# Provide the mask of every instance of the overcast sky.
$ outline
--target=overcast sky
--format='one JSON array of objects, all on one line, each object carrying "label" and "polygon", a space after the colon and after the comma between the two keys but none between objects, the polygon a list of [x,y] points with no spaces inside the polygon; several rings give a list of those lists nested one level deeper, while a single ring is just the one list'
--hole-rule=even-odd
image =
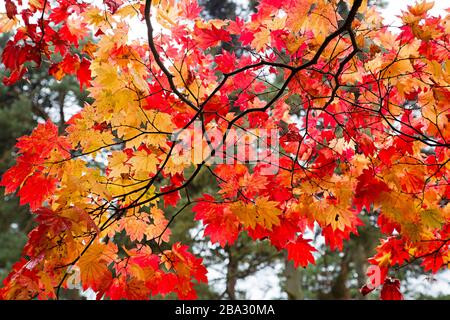
[{"label": "overcast sky", "polygon": [[[398,26],[400,19],[396,16],[400,15],[401,11],[405,11],[407,9],[407,5],[413,5],[417,0],[389,0],[386,8],[381,10],[386,23],[389,24],[393,23]],[[434,7],[428,12],[432,15],[438,15],[445,16],[445,9],[450,8],[450,0],[434,0]]]}]

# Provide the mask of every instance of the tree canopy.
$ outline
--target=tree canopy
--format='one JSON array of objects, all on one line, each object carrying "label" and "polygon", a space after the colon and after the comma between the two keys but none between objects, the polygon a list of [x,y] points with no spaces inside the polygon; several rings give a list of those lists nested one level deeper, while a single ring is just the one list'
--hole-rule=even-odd
[{"label": "tree canopy", "polygon": [[[374,256],[369,259],[368,282],[361,290],[364,295],[380,286],[382,299],[402,299],[397,271],[418,260],[426,273],[449,267],[450,257],[450,190],[449,186],[450,152],[450,74],[449,49],[450,14],[435,18],[427,14],[434,4],[424,1],[404,9],[401,26],[386,27],[378,11],[362,0],[261,0],[250,18],[204,20],[196,0],[105,0],[97,2],[89,0],[6,0],[6,13],[0,15],[0,31],[13,33],[2,53],[2,62],[8,73],[2,81],[6,87],[27,78],[30,69],[47,65],[48,73],[58,81],[72,74],[89,93],[89,102],[61,128],[48,120],[37,125],[31,134],[18,138],[16,163],[1,178],[7,194],[17,192],[21,204],[29,206],[38,225],[30,232],[20,260],[14,265],[0,292],[2,299],[59,299],[61,290],[76,285],[94,290],[98,298],[141,299],[172,293],[183,299],[196,298],[195,284],[207,281],[207,269],[185,244],[170,241],[170,228],[185,211],[191,210],[204,227],[203,235],[223,247],[233,245],[241,232],[256,241],[267,240],[279,251],[285,251],[296,267],[309,267],[319,254],[307,234],[319,230],[331,250],[342,250],[350,235],[357,235],[364,218],[375,218],[382,234]],[[193,199],[188,188],[203,172],[217,183],[214,192]],[[145,35],[136,35],[136,25],[145,26]]]}]

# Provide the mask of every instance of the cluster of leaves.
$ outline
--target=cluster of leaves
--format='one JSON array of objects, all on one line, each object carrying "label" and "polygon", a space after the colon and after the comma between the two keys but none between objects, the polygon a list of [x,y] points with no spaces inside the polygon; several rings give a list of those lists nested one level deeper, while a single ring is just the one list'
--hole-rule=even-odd
[{"label": "cluster of leaves", "polygon": [[[403,25],[397,35],[384,26],[380,14],[361,0],[262,0],[249,20],[206,20],[199,18],[200,8],[195,0],[128,1],[104,0],[102,7],[87,1],[63,0],[31,0],[26,7],[18,0],[7,0],[0,32],[15,31],[2,54],[2,62],[11,73],[3,81],[7,85],[26,75],[28,65],[50,60],[49,73],[59,80],[67,74],[76,74],[82,87],[86,84],[93,102],[67,122],[67,129],[62,136],[50,121],[39,125],[32,134],[19,139],[17,164],[1,177],[8,194],[17,190],[23,204],[29,204],[39,225],[31,232],[21,260],[14,266],[1,291],[2,298],[58,298],[60,289],[68,286],[70,266],[79,267],[81,286],[98,292],[96,297],[138,299],[174,292],[181,298],[195,298],[194,284],[206,281],[206,268],[180,242],[169,246],[170,224],[192,204],[197,219],[205,225],[204,235],[222,246],[233,244],[242,231],[255,240],[268,239],[277,250],[284,250],[297,267],[314,263],[316,251],[304,234],[318,227],[331,250],[342,250],[345,240],[357,233],[361,215],[378,213],[378,225],[385,236],[370,262],[381,269],[381,298],[401,298],[399,281],[390,277],[396,268],[420,259],[425,271],[436,272],[450,263],[450,215],[448,174],[450,167],[449,83],[450,65],[448,58],[450,17],[430,17],[427,13],[433,3],[421,2],[403,12]],[[226,155],[221,151],[230,128],[256,133],[274,129],[280,133],[277,172],[267,175],[267,160],[247,166],[232,158],[216,165],[208,160]],[[205,151],[200,159],[186,157],[180,141],[172,139],[174,133],[199,130],[193,122],[201,122],[200,135],[213,128],[224,134],[222,143],[212,143],[206,134],[200,144]],[[191,200],[186,187],[204,170],[218,181],[218,193]],[[130,26],[135,20],[146,21],[147,39],[129,40]],[[161,208],[161,202],[180,209],[168,220]],[[124,233],[130,238],[129,246],[117,246],[114,240]],[[265,160],[275,150],[257,150]],[[90,166],[91,161],[105,161],[105,168]],[[79,44],[92,32],[96,41]],[[162,29],[160,35],[154,32],[155,20]],[[274,77],[282,80],[280,86],[273,82]],[[180,192],[187,192],[184,204]]]}]

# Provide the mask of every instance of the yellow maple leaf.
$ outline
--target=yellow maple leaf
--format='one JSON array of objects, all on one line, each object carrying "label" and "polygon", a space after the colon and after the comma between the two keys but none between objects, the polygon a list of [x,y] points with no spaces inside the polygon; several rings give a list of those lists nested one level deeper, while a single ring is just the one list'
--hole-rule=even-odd
[{"label": "yellow maple leaf", "polygon": [[145,232],[147,239],[151,239],[155,238],[159,242],[163,241],[168,242],[171,234],[171,230],[167,226],[169,222],[166,218],[163,211],[154,205],[150,210],[150,216],[153,222],[153,223],[148,225]]},{"label": "yellow maple leaf", "polygon": [[408,6],[408,8],[409,12],[416,16],[422,16],[426,14],[434,5],[434,1],[429,2],[423,1],[419,3],[417,3],[413,6]]},{"label": "yellow maple leaf", "polygon": [[125,164],[128,158],[128,157],[124,152],[120,151],[114,151],[109,158],[108,167],[110,171],[108,176],[113,178],[115,177],[119,177],[123,174],[128,174],[130,170],[129,166]]},{"label": "yellow maple leaf", "polygon": [[132,165],[132,169],[135,173],[135,178],[142,180],[148,179],[150,175],[156,174],[156,170],[158,162],[157,157],[153,154],[149,154],[144,150],[134,152],[134,156],[130,159],[129,163]]},{"label": "yellow maple leaf", "polygon": [[243,225],[250,228],[255,228],[257,224],[267,229],[271,230],[273,226],[279,225],[280,221],[278,216],[282,214],[281,210],[276,207],[277,202],[271,201],[268,200],[268,197],[263,197],[256,199],[255,203],[248,203],[246,204],[241,201],[235,203],[230,206],[230,208],[234,214],[238,217]]},{"label": "yellow maple leaf", "polygon": [[421,210],[420,215],[421,221],[424,226],[432,229],[439,228],[445,223],[445,219],[441,214],[439,210],[432,208],[429,209]]},{"label": "yellow maple leaf", "polygon": [[296,33],[300,31],[302,27],[303,23],[307,17],[307,14],[312,4],[310,0],[297,0],[294,5],[291,12],[290,13],[287,18],[286,22],[286,26],[291,32]]},{"label": "yellow maple leaf", "polygon": [[32,6],[37,9],[43,9],[44,5],[44,2],[43,1],[35,0],[29,0],[29,5]]},{"label": "yellow maple leaf", "polygon": [[382,69],[382,74],[384,78],[392,78],[397,77],[403,74],[408,74],[414,71],[410,61],[407,59],[401,59],[403,60],[398,60],[394,62],[389,61],[384,63]]},{"label": "yellow maple leaf", "polygon": [[385,267],[390,265],[391,259],[391,254],[389,251],[382,256],[376,259],[377,262],[380,267]]},{"label": "yellow maple leaf", "polygon": [[257,50],[255,51],[259,51],[265,48],[266,48],[266,46],[270,44],[270,31],[266,28],[262,28],[258,33],[257,31],[254,35],[254,38],[251,45]]},{"label": "yellow maple leaf", "polygon": [[77,265],[80,269],[80,275],[83,288],[86,289],[90,287],[95,290],[102,285],[104,280],[112,276],[107,266],[116,258],[117,247],[110,242],[108,245],[98,242],[94,242],[81,257],[77,263]]},{"label": "yellow maple leaf", "polygon": [[0,33],[4,33],[9,32],[15,27],[18,21],[19,20],[13,19],[9,19],[6,13],[0,13]]},{"label": "yellow maple leaf", "polygon": [[277,30],[283,29],[285,27],[286,21],[287,16],[283,16],[281,17],[275,17],[274,19],[267,22],[267,28],[272,31]]},{"label": "yellow maple leaf", "polygon": [[330,224],[333,230],[343,230],[347,227],[352,227],[352,220],[354,219],[354,215],[349,209],[349,207],[341,203],[336,200],[332,201],[328,201],[327,199],[322,199],[318,200],[316,198],[310,207],[310,211],[311,211],[315,219],[325,226]]},{"label": "yellow maple leaf", "polygon": [[119,16],[122,18],[132,18],[138,15],[139,13],[139,8],[137,4],[131,4],[120,7],[116,12],[115,15]]},{"label": "yellow maple leaf", "polygon": [[89,9],[84,11],[82,15],[84,16],[84,20],[88,23],[94,26],[106,25],[105,22],[107,21],[105,21],[108,17],[109,13],[101,11],[99,8],[94,6],[95,7],[89,7]]},{"label": "yellow maple leaf", "polygon": [[172,1],[162,1],[160,5],[157,8],[156,13],[156,19],[159,24],[164,27],[168,29],[172,28],[176,24],[178,13],[178,9],[170,2]]},{"label": "yellow maple leaf", "polygon": [[147,213],[143,212],[132,212],[123,217],[120,221],[120,226],[119,231],[124,229],[132,241],[142,241],[146,231],[148,225],[150,220]]}]

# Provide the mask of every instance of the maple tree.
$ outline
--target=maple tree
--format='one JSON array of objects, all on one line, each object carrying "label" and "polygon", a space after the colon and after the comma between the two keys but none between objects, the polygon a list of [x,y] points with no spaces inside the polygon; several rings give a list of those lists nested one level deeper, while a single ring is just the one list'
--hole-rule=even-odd
[{"label": "maple tree", "polygon": [[[369,262],[380,269],[380,279],[362,288],[364,294],[381,285],[381,299],[402,299],[400,283],[394,276],[397,269],[419,260],[425,271],[438,272],[450,263],[450,189],[448,181],[450,146],[449,104],[450,63],[448,59],[450,16],[432,17],[427,13],[434,3],[424,1],[405,8],[398,34],[386,27],[377,11],[361,0],[262,0],[249,20],[201,20],[200,7],[195,0],[172,1],[105,0],[100,5],[88,0],[6,0],[6,13],[0,15],[0,32],[15,31],[2,52],[2,64],[10,71],[3,83],[8,86],[27,76],[28,69],[47,61],[49,74],[59,81],[66,75],[76,75],[81,88],[87,88],[92,101],[68,121],[63,135],[51,121],[39,124],[32,133],[17,140],[17,163],[1,177],[6,193],[17,192],[22,205],[29,205],[38,224],[23,250],[23,258],[14,265],[0,292],[2,299],[59,298],[60,290],[68,287],[72,266],[80,268],[79,286],[93,289],[99,298],[149,299],[152,295],[174,293],[180,298],[196,298],[194,284],[208,281],[202,261],[180,243],[170,243],[170,226],[184,210],[193,210],[205,228],[203,234],[222,246],[232,245],[243,231],[255,240],[267,239],[277,250],[284,250],[295,265],[305,267],[314,262],[316,250],[306,234],[319,227],[329,248],[340,251],[351,234],[357,234],[362,215],[377,215],[380,231],[385,235]],[[241,153],[230,158],[224,149],[233,129],[249,133],[258,140],[265,140],[264,132],[277,131],[279,147],[255,148],[259,160],[250,165],[240,161]],[[205,170],[218,184],[217,194],[191,199],[187,187]],[[145,21],[147,38],[131,39],[132,24]],[[187,154],[183,142],[202,149],[200,156]],[[163,212],[165,206],[177,207],[176,213],[167,218]],[[116,239],[124,232],[130,240],[126,246]],[[214,131],[220,133],[220,139],[208,135]],[[105,166],[92,166],[92,161],[101,162]],[[162,30],[157,34],[154,29],[156,22]]]}]

